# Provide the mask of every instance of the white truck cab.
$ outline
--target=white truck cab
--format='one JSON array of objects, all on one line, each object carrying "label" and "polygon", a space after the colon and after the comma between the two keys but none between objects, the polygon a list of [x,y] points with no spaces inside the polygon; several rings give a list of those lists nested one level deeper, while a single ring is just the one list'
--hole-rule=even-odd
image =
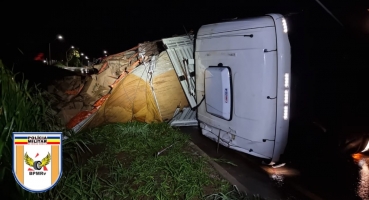
[{"label": "white truck cab", "polygon": [[[290,105],[290,84],[291,64],[290,45],[287,33],[287,23],[281,14],[269,14],[260,17],[236,20],[201,26],[195,38],[186,36],[163,39],[164,44],[192,109],[197,108],[197,120],[192,117],[177,117],[173,123],[179,126],[200,125],[202,134],[226,147],[268,160],[268,164],[273,164],[279,161],[280,156],[284,151],[288,137]],[[186,115],[195,116],[189,113],[186,109]]]},{"label": "white truck cab", "polygon": [[281,14],[269,14],[261,17],[230,21],[202,26],[197,33],[195,51],[196,96],[199,103],[204,98],[204,102],[198,108],[198,119],[202,130],[202,134],[223,145],[232,149],[269,160],[272,164],[278,161],[285,148],[288,137],[289,122],[290,78],[291,64],[290,45],[287,33],[287,23]]}]

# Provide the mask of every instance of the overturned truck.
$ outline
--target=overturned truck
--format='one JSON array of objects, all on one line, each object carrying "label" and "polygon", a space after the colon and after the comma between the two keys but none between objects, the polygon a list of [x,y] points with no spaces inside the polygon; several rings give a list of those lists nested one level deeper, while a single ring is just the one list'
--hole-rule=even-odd
[{"label": "overturned truck", "polygon": [[191,35],[169,38],[151,42],[146,42],[126,51],[104,58],[100,64],[93,66],[98,73],[87,76],[72,76],[56,82],[48,90],[60,99],[54,104],[63,123],[70,129],[77,131],[98,126],[106,123],[135,121],[148,122],[167,122],[174,126],[200,126],[204,135],[227,147],[268,160],[271,165],[277,162],[287,143],[289,122],[290,70],[290,46],[287,34],[287,25],[283,16],[276,14],[269,15],[202,26],[195,37]]}]

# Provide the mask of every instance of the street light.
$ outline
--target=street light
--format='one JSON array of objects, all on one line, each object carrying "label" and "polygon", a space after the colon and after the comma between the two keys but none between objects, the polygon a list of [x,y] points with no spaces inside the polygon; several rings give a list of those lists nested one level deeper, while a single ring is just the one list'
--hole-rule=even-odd
[{"label": "street light", "polygon": [[74,46],[71,46],[66,52],[66,64],[68,68],[68,61],[69,63],[68,58],[67,52],[68,53],[70,49],[74,49]]},{"label": "street light", "polygon": [[107,54],[107,51],[106,50],[102,51],[105,53],[103,54]]},{"label": "street light", "polygon": [[82,64],[83,66],[83,57],[81,56],[84,56],[84,53],[81,52],[80,55],[80,61]]},{"label": "street light", "polygon": [[87,61],[87,67],[89,65],[89,61],[87,56],[85,56],[85,58]]},{"label": "street light", "polygon": [[51,43],[57,39],[61,40],[64,38],[60,35],[58,35],[55,39],[50,42],[49,43],[49,63],[47,64],[51,65]]}]

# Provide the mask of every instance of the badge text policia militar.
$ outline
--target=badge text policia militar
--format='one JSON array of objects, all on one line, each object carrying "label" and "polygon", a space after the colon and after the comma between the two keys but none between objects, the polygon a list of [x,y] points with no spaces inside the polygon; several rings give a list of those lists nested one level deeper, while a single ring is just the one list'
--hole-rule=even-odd
[{"label": "badge text policia militar", "polygon": [[16,180],[21,187],[27,191],[37,193],[44,192],[54,187],[61,177],[62,173],[62,132],[13,132],[13,173]]}]

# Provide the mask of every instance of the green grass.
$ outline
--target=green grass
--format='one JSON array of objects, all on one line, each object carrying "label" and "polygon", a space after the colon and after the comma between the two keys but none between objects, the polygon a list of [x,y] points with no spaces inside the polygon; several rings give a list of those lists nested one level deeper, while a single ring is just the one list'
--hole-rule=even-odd
[{"label": "green grass", "polygon": [[[80,163],[73,163],[71,159],[66,163],[68,170],[64,172],[63,178],[58,185],[43,197],[50,199],[167,199],[203,199],[207,195],[219,192],[225,192],[229,190],[230,184],[226,181],[222,179],[208,163],[206,159],[197,155],[188,145],[189,138],[185,135],[165,124],[148,124],[133,122],[124,124],[111,124],[86,132],[77,134],[86,137],[89,144],[101,147],[95,151],[100,153],[82,161],[84,156],[80,156]],[[165,151],[158,155],[156,153],[170,146]]]},{"label": "green grass", "polygon": [[207,200],[245,200],[266,200],[258,195],[248,195],[247,193],[237,190],[239,189],[235,186],[234,185],[233,190],[229,191],[226,193],[221,192],[214,194],[209,195],[204,198]]},{"label": "green grass", "polygon": [[12,198],[17,199],[28,199],[33,198],[33,195],[21,189],[15,181],[12,172],[12,133],[15,132],[38,131],[59,131],[63,130],[54,116],[48,102],[44,97],[45,93],[39,90],[37,86],[29,85],[27,80],[23,79],[19,82],[15,82],[16,76],[22,76],[22,74],[13,74],[11,70],[5,68],[0,59],[0,143],[0,193],[11,195]]}]

